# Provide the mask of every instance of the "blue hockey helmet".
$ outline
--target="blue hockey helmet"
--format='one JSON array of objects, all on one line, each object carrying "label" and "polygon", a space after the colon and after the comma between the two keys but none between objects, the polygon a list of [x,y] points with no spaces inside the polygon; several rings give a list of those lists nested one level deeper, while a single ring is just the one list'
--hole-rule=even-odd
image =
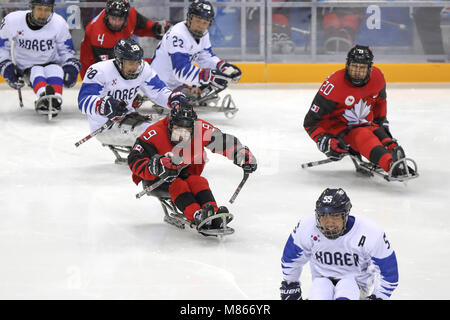
[{"label": "blue hockey helmet", "polygon": [[[131,38],[127,38],[118,40],[114,47],[114,62],[120,73],[124,79],[128,80],[137,78],[143,70],[144,66],[143,58],[144,54],[144,51],[136,41]],[[129,73],[124,71],[124,61],[138,61],[139,65],[137,69],[133,72]]]},{"label": "blue hockey helmet", "polygon": [[[339,188],[338,189],[326,188],[322,193],[316,203],[316,210],[315,208],[317,228],[328,238],[331,239],[335,239],[342,235],[345,229],[347,222],[350,210],[352,206],[351,202],[349,198],[343,189]],[[342,216],[343,220],[343,227],[339,230],[330,230],[323,227],[320,221],[320,218],[327,215],[336,216]]]},{"label": "blue hockey helmet", "polygon": [[[31,13],[29,17],[30,17],[31,23],[37,26],[41,27],[47,24],[51,19],[53,14],[55,2],[55,0],[30,0],[30,5]],[[46,6],[51,7],[51,11],[50,15],[46,18],[41,18],[35,17],[33,12],[35,7],[36,6]]]},{"label": "blue hockey helmet", "polygon": [[203,19],[207,20],[211,23],[209,25],[210,27],[214,19],[215,14],[214,9],[212,5],[209,1],[203,0],[194,0],[189,6],[187,14],[187,26],[190,32],[195,39],[200,39],[205,34],[191,29],[191,21],[193,16]]},{"label": "blue hockey helmet", "polygon": [[[368,46],[357,45],[350,49],[347,55],[345,76],[354,86],[359,87],[364,86],[369,81],[374,57],[372,52]],[[349,74],[349,66],[351,63],[366,64],[368,67],[367,73],[365,77],[361,79],[357,79],[353,77]]]}]

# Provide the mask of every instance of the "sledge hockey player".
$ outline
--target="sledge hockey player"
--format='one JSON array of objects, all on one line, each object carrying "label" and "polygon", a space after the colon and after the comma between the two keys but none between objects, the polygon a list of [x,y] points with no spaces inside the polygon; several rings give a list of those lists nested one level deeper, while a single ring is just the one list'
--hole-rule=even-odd
[{"label": "sledge hockey player", "polygon": [[191,93],[192,102],[195,104],[195,99],[202,97],[213,88],[224,90],[230,81],[237,82],[241,77],[241,71],[238,67],[219,58],[213,53],[208,31],[214,19],[215,12],[213,7],[209,1],[201,0],[194,0],[189,6],[187,14],[187,19],[174,25],[164,36],[157,48],[151,62],[152,67],[169,88],[174,89],[179,89],[186,93]]},{"label": "sledge hockey player", "polygon": [[[205,147],[212,152],[221,154],[229,158],[236,165],[243,168],[244,172],[251,173],[257,169],[257,162],[251,151],[234,136],[222,132],[211,124],[197,117],[196,113],[191,105],[182,102],[173,108],[168,116],[151,125],[137,140],[128,157],[128,163],[132,173],[132,178],[136,185],[142,181],[145,188],[164,179],[163,183],[150,194],[157,196],[162,193],[168,193],[176,208],[184,214],[183,219],[187,219],[201,233],[205,235],[215,235],[207,231],[221,229],[224,223],[223,219],[214,219],[214,215],[229,212],[225,206],[218,206],[207,181],[201,174],[207,161]],[[226,224],[232,220],[227,219]]]},{"label": "sledge hockey player", "polygon": [[302,300],[302,294],[300,278],[304,265],[309,262],[312,275],[312,281],[309,291],[308,300],[354,300],[361,299],[374,300],[389,299],[398,284],[398,267],[395,253],[383,230],[373,221],[366,217],[349,215],[352,204],[344,190],[327,188],[322,193],[316,203],[315,214],[310,214],[300,221],[290,235],[285,245],[281,263],[283,278],[280,289],[282,300]]},{"label": "sledge hockey player", "polygon": [[80,111],[88,116],[90,127],[92,132],[102,127],[108,121],[116,125],[96,136],[98,140],[111,148],[120,163],[123,159],[115,151],[114,147],[132,147],[136,139],[150,123],[150,119],[137,113],[132,102],[140,90],[157,103],[170,109],[173,105],[177,104],[186,97],[180,92],[173,93],[159,78],[152,68],[143,60],[144,50],[131,38],[119,40],[114,48],[114,59],[99,62],[90,66],[83,81],[78,97],[78,106]]},{"label": "sledge hockey player", "polygon": [[80,74],[83,79],[87,70],[93,63],[113,58],[113,50],[114,46],[119,39],[129,38],[133,35],[141,37],[153,37],[159,41],[170,26],[170,21],[152,21],[139,14],[135,8],[130,6],[129,0],[107,0],[105,9],[90,22],[86,28],[84,38],[81,44],[80,51],[80,58],[82,65]]},{"label": "sledge hockey player", "polygon": [[[367,159],[380,170],[374,172],[384,176],[388,180],[406,180],[417,176],[415,169],[410,168],[406,162],[405,153],[403,149],[391,135],[387,118],[386,97],[386,84],[382,71],[373,65],[373,55],[369,47],[356,45],[348,53],[346,67],[330,75],[321,86],[312,103],[310,109],[304,119],[304,128],[319,148],[330,160],[337,161],[350,153]],[[359,164],[355,163],[357,170],[361,168]]]},{"label": "sledge hockey player", "polygon": [[[54,12],[54,0],[30,0],[30,10],[16,11],[9,14],[5,17],[0,26],[0,72],[6,80],[10,87],[19,90],[24,86],[25,82],[32,87],[38,98],[34,105],[37,113],[51,116],[56,116],[61,109],[63,86],[69,88],[75,85],[81,65],[78,59],[74,58],[74,53],[72,40],[67,23],[62,17]],[[13,50],[13,57],[11,53],[11,45]]]}]

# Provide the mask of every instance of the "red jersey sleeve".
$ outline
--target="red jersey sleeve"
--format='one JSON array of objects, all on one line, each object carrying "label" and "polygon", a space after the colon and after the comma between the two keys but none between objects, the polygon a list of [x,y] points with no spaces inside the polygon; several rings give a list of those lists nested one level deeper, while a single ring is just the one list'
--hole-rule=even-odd
[{"label": "red jersey sleeve", "polygon": [[137,11],[133,6],[130,10],[129,19],[129,23],[132,23],[133,30],[133,34],[144,37],[154,37],[153,30],[154,21],[149,20],[138,12]]},{"label": "red jersey sleeve", "polygon": [[83,41],[81,42],[80,53],[81,68],[80,73],[81,79],[83,79],[85,74],[87,70],[91,65],[95,63],[95,62],[92,50],[92,45],[89,36],[91,33],[91,29],[89,24],[86,29]]},{"label": "red jersey sleeve", "polygon": [[373,67],[372,72],[372,76],[376,83],[377,87],[381,88],[377,95],[373,110],[374,122],[378,124],[381,122],[386,121],[387,113],[387,104],[386,97],[387,99],[386,90],[386,82],[383,74],[379,68]]}]

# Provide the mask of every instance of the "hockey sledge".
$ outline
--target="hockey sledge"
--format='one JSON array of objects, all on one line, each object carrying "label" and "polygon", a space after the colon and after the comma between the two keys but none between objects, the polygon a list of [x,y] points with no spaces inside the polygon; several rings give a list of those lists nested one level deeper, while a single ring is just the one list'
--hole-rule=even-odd
[{"label": "hockey sledge", "polygon": [[[62,99],[61,97],[54,94],[49,94],[51,95],[45,95],[41,97],[35,101],[35,109],[37,113],[43,115],[47,115],[49,120],[58,115],[59,112],[61,111]],[[48,103],[48,110],[42,110],[41,111],[40,106],[46,103]],[[54,106],[53,103],[54,99],[58,100],[59,106]]]},{"label": "hockey sledge", "polygon": [[[389,172],[385,172],[382,168],[367,161],[363,160],[360,154],[353,151],[349,153],[349,155],[355,167],[357,173],[370,177],[372,177],[376,175],[381,177],[387,181],[397,181],[402,182],[410,180],[418,177],[419,176],[416,163],[413,159],[409,158],[403,158],[393,163]],[[302,164],[301,167],[304,168],[312,167],[332,162],[335,161],[328,159],[316,161]],[[397,166],[403,166],[405,171],[405,175],[400,175],[394,176],[393,172]]]},{"label": "hockey sledge", "polygon": [[[233,219],[233,215],[230,213],[219,213],[205,219],[198,226],[192,221],[188,220],[182,212],[176,207],[167,191],[161,190],[154,190],[147,195],[156,197],[160,202],[164,212],[164,222],[174,226],[180,229],[185,229],[187,225],[191,229],[195,229],[199,233],[205,236],[214,236],[220,238],[224,236],[233,234],[235,230],[228,226],[228,221]],[[201,227],[216,219],[222,220],[222,227],[217,229],[207,229]]]},{"label": "hockey sledge", "polygon": [[[201,90],[198,88],[184,88],[181,90],[185,93],[188,100],[192,105],[196,112],[222,112],[229,119],[233,118],[239,110],[237,107],[230,94],[225,95],[222,99],[219,97],[219,93],[224,90],[209,86]],[[171,111],[158,105],[154,104],[152,107],[151,113],[159,115],[162,117],[167,115]],[[148,97],[144,97],[144,101],[150,101]]]}]

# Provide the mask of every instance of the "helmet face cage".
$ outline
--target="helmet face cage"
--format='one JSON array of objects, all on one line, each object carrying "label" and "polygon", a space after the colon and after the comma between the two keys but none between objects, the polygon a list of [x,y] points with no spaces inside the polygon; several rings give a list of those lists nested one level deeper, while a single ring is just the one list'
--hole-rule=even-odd
[{"label": "helmet face cage", "polygon": [[191,22],[193,16],[197,17],[201,19],[207,20],[210,22],[209,27],[211,26],[214,19],[215,14],[214,9],[212,5],[209,1],[201,0],[194,0],[189,7],[187,15],[187,26],[190,32],[194,37],[194,38],[199,39],[204,36],[204,34],[196,31],[191,31]]},{"label": "helmet face cage", "polygon": [[[130,38],[126,39],[120,39],[116,44],[114,48],[114,52],[115,62],[123,78],[127,80],[135,79],[142,73],[144,66],[143,56],[144,54],[143,50],[136,41]],[[125,60],[130,61],[139,61],[139,66],[133,74],[125,74],[123,69]]]},{"label": "helmet face cage", "polygon": [[[128,0],[108,0],[106,4],[104,22],[105,24],[111,31],[116,32],[120,31],[127,25],[129,12],[130,10],[130,5]],[[113,28],[109,22],[108,20],[108,16],[110,16],[124,18],[125,20],[122,26],[118,29]]]},{"label": "helmet face cage", "polygon": [[[343,189],[333,189],[327,188],[320,196],[316,203],[316,225],[319,230],[323,233],[323,235],[329,239],[335,239],[342,235],[345,229],[347,222],[350,210],[352,206],[350,200]],[[333,231],[327,230],[322,226],[320,222],[320,218],[325,215],[329,215],[334,216],[342,215],[343,221],[343,228],[339,231]]]},{"label": "helmet face cage", "polygon": [[[360,87],[365,85],[369,81],[374,57],[370,48],[366,46],[356,45],[348,52],[346,63],[346,71],[345,75],[348,80],[355,86]],[[351,77],[348,70],[349,66],[351,62],[355,63],[364,64],[368,65],[368,71],[366,77],[363,79],[355,79]]]},{"label": "helmet face cage", "polygon": [[[197,119],[197,115],[192,106],[186,105],[179,105],[171,110],[169,117],[169,122],[168,131],[170,140],[172,141],[172,130],[175,125],[182,128],[186,128],[191,129],[191,134],[192,136],[195,124]],[[184,143],[188,140],[183,139]],[[174,139],[178,140],[178,138]]]},{"label": "helmet face cage", "polygon": [[[54,10],[54,6],[55,0],[31,0],[30,3],[31,14],[30,17],[31,21],[33,24],[41,27],[47,24],[51,19],[53,15]],[[38,19],[34,17],[33,11],[35,6],[46,6],[51,7],[51,13],[48,18],[44,19]]]}]

